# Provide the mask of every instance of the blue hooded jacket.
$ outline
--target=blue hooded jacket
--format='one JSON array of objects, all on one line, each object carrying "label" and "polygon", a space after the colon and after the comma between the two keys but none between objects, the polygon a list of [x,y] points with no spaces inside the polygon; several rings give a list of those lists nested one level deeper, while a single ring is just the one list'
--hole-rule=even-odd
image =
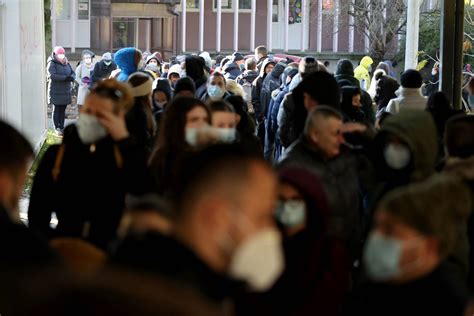
[{"label": "blue hooded jacket", "polygon": [[129,48],[124,48],[119,50],[114,56],[114,60],[117,65],[121,70],[121,71],[117,78],[118,81],[127,81],[129,76],[133,73],[137,71],[137,66],[135,63],[135,55],[136,49],[132,47],[127,47]]}]

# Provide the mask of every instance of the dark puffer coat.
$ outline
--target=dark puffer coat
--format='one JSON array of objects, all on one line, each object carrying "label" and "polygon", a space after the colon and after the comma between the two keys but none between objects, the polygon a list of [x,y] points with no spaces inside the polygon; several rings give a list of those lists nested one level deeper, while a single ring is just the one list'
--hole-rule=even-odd
[{"label": "dark puffer coat", "polygon": [[48,103],[58,105],[69,105],[72,101],[72,88],[71,84],[75,79],[75,73],[68,61],[64,63],[59,62],[52,54],[48,59],[47,64],[48,88]]}]

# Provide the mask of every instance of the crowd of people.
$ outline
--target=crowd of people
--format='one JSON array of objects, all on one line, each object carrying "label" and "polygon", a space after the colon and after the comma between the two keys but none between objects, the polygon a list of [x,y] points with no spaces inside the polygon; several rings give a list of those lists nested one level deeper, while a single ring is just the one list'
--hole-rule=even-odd
[{"label": "crowd of people", "polygon": [[[212,59],[209,53],[173,57],[167,62],[158,54],[127,47],[94,63],[94,53],[86,49],[81,63],[74,72],[62,47],[56,47],[48,60],[49,96],[54,108],[54,125],[63,136],[62,143],[50,146],[39,163],[31,190],[27,227],[19,223],[19,199],[34,152],[25,137],[5,122],[0,122],[0,266],[0,311],[8,315],[44,314],[53,315],[90,314],[151,315],[467,315],[474,305],[471,294],[474,284],[474,116],[454,109],[443,92],[435,91],[427,98],[420,93],[424,81],[417,70],[405,70],[397,80],[392,63],[380,62],[372,73],[373,59],[366,55],[357,67],[348,59],[339,60],[333,75],[322,62],[309,55],[298,61],[270,56],[263,45],[249,58],[238,52]],[[78,82],[79,120],[64,128],[64,109],[71,101],[71,82]],[[55,214],[58,226],[50,225]]]}]

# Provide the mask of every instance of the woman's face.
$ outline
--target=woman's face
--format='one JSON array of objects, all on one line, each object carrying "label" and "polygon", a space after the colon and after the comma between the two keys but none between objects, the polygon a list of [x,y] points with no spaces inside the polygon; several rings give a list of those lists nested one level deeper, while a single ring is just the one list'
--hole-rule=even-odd
[{"label": "woman's face", "polygon": [[[281,209],[286,212],[285,216],[291,221],[293,225],[287,225],[283,224],[286,235],[291,236],[296,234],[306,228],[306,204],[303,197],[297,189],[293,186],[282,181],[279,185],[278,196],[279,194],[279,202],[280,206],[285,206]],[[298,223],[296,222],[298,221],[292,222],[292,219],[296,217],[301,219],[301,216],[296,214],[297,212],[301,212],[301,208],[304,204],[304,220]],[[282,222],[278,217],[281,217],[277,215],[277,219]],[[299,205],[300,207],[294,207]]]},{"label": "woman's face", "polygon": [[87,96],[83,106],[80,108],[80,112],[96,116],[100,116],[100,113],[108,112],[115,113],[114,108],[115,110],[115,104],[111,99],[103,97],[94,93],[92,93]]},{"label": "woman's face", "polygon": [[200,128],[206,125],[208,125],[209,119],[209,117],[207,111],[201,106],[196,106],[186,114],[186,124],[185,128]]},{"label": "woman's face", "polygon": [[161,91],[156,91],[153,96],[155,101],[159,103],[168,102],[168,101],[167,97],[165,93]]},{"label": "woman's face", "polygon": [[227,112],[217,111],[212,113],[212,125],[213,127],[230,129],[228,128],[235,128],[237,124],[237,118],[235,113]]}]

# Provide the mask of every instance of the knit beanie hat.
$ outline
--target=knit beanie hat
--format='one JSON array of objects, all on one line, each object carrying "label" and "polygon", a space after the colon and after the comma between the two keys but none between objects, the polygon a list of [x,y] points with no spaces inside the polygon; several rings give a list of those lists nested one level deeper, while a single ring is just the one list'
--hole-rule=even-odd
[{"label": "knit beanie hat", "polygon": [[209,69],[212,68],[212,60],[209,53],[205,51],[206,52],[202,52],[199,56],[203,58],[205,62],[206,65]]},{"label": "knit beanie hat", "polygon": [[109,52],[107,52],[103,54],[102,59],[105,61],[111,61],[112,59],[112,54]]},{"label": "knit beanie hat", "polygon": [[129,76],[128,81],[130,82],[132,78],[139,76],[140,77],[144,77],[148,79],[143,82],[143,83],[138,86],[132,86],[131,88],[132,96],[135,97],[147,96],[148,95],[152,92],[153,81],[150,76],[140,72],[137,72]]},{"label": "knit beanie hat", "polygon": [[180,75],[182,71],[181,65],[177,64],[174,65],[169,68],[168,74],[168,78],[169,78],[171,74],[176,74]]},{"label": "knit beanie hat", "polygon": [[53,50],[53,53],[56,55],[61,54],[65,54],[65,50],[64,48],[60,46],[56,46]]},{"label": "knit beanie hat", "polygon": [[402,73],[400,80],[402,87],[407,88],[420,88],[422,85],[422,78],[421,73],[417,71],[412,69],[409,69]]},{"label": "knit beanie hat", "polygon": [[168,80],[164,78],[157,78],[153,83],[152,87],[153,93],[159,91],[163,92],[166,96],[169,101],[171,98],[171,88],[170,84]]},{"label": "knit beanie hat", "polygon": [[354,67],[351,61],[347,59],[342,59],[337,62],[336,70],[335,75],[345,75],[354,76]]},{"label": "knit beanie hat", "polygon": [[245,59],[243,55],[241,53],[237,52],[235,52],[232,56],[232,62],[234,62],[241,61]]},{"label": "knit beanie hat", "polygon": [[175,86],[174,93],[176,96],[179,92],[184,91],[191,91],[194,95],[195,91],[195,84],[193,80],[191,78],[187,77],[182,77],[184,78],[181,78],[177,81]]},{"label": "knit beanie hat", "polygon": [[301,76],[306,76],[312,73],[319,71],[319,63],[314,57],[308,56],[302,59],[299,64],[299,72],[303,75]]}]

